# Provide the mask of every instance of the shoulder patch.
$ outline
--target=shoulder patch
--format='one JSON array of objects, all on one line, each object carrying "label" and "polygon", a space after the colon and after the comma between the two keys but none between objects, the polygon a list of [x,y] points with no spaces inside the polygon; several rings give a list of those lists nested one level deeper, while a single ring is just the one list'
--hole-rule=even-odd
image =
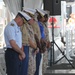
[{"label": "shoulder patch", "polygon": [[11,26],[14,26],[13,22],[12,24],[11,22]]}]

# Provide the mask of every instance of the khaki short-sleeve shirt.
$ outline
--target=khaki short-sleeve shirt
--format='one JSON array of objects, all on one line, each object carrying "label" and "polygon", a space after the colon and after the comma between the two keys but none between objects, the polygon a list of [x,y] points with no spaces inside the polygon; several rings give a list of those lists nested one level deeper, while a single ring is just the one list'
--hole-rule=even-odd
[{"label": "khaki short-sleeve shirt", "polygon": [[37,35],[39,40],[41,39],[41,35],[39,26],[37,22],[35,21],[33,25],[32,26],[33,29],[35,34]]},{"label": "khaki short-sleeve shirt", "polygon": [[22,44],[25,45],[29,45],[29,36],[30,38],[27,28],[27,24],[23,24],[25,25],[21,26],[22,38]]}]

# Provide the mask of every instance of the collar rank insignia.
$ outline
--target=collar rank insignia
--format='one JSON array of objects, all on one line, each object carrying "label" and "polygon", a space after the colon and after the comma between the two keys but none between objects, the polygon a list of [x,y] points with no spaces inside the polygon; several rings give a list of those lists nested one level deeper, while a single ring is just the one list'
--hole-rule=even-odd
[{"label": "collar rank insignia", "polygon": [[12,24],[11,22],[11,26],[14,26],[13,22]]}]

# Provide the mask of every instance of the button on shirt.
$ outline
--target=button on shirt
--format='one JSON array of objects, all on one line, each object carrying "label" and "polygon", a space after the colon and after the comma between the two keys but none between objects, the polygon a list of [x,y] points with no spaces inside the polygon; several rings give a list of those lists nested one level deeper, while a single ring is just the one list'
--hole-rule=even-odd
[{"label": "button on shirt", "polygon": [[22,46],[22,35],[20,29],[20,28],[13,19],[6,27],[4,31],[4,34],[6,46],[8,48],[12,48],[9,41],[11,40],[15,40],[17,45],[21,48]]}]

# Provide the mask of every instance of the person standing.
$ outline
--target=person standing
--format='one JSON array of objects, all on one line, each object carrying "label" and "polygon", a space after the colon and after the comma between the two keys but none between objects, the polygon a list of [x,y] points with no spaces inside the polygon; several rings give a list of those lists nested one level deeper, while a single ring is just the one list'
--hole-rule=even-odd
[{"label": "person standing", "polygon": [[[44,18],[44,13],[39,9],[37,9],[37,15],[38,25],[40,29],[41,36],[40,43],[41,47],[38,54],[36,56],[36,67],[37,65],[35,75],[42,75],[42,65],[43,53],[45,50],[44,46],[45,48],[45,31],[42,21],[43,23],[45,19]],[[44,49],[43,50],[43,48],[44,48]]]},{"label": "person standing", "polygon": [[46,23],[48,19],[48,16],[44,10],[38,9],[37,8],[38,18],[37,16],[38,20],[38,23],[40,28],[41,36],[41,42],[40,40],[41,46],[41,52],[40,50],[41,55],[41,59],[39,67],[39,75],[43,75],[45,70],[46,70],[48,61],[48,52],[47,47],[49,47],[49,40],[48,31]]},{"label": "person standing", "polygon": [[43,54],[43,60],[42,69],[42,73],[43,75],[46,71],[48,64],[48,50],[50,49],[51,45],[49,38],[49,33],[47,25],[48,19],[48,15],[47,11],[44,11],[45,15],[44,16],[45,19],[43,23],[44,25],[45,33],[46,39],[45,37],[46,43],[46,50]]},{"label": "person standing", "polygon": [[26,54],[26,58],[22,61],[22,66],[21,75],[33,75],[35,70],[35,66],[36,68],[35,63],[34,59],[35,61],[34,56],[35,51],[33,50],[37,50],[37,46],[34,38],[34,32],[31,25],[32,23],[33,25],[34,21],[26,12],[23,13],[25,13],[31,18],[27,18],[25,19],[25,23],[22,27],[21,25],[22,37],[22,42],[25,54]]},{"label": "person standing", "polygon": [[25,54],[22,49],[22,35],[20,29],[20,25],[21,27],[24,23],[24,20],[26,16],[25,13],[24,13],[20,11],[19,11],[16,17],[14,18],[16,19],[14,19],[10,22],[8,24],[5,28],[4,33],[5,41],[7,49],[5,52],[5,57],[6,67],[6,71],[7,75],[19,75],[20,73],[20,66],[21,68],[20,64],[21,66],[21,61],[25,58]]},{"label": "person standing", "polygon": [[[40,32],[40,31],[37,21],[35,20],[35,16],[36,10],[35,9],[27,8],[29,9],[24,9],[24,10],[29,16],[33,18],[34,23],[30,23],[31,25],[29,31],[30,29],[32,33],[31,36],[33,39],[32,39],[35,43],[36,41],[37,47],[38,48],[39,43],[37,44],[36,40],[37,38],[38,43],[41,37]],[[30,48],[29,54],[30,52],[29,57],[30,57],[29,62],[29,66],[28,71],[29,69],[28,74],[29,75],[34,75],[34,74],[36,70],[36,66],[34,62],[35,62],[35,58],[38,53],[38,49],[37,51],[33,57],[32,52],[32,50]]]},{"label": "person standing", "polygon": [[22,60],[21,68],[21,72],[20,75],[28,75],[28,69],[29,57],[29,35],[28,31],[26,27],[27,27],[27,21],[31,19],[32,18],[25,13],[27,16],[24,20],[25,23],[22,27],[21,25],[22,38],[22,44],[23,50],[26,55],[27,56],[23,59],[25,60]]}]

